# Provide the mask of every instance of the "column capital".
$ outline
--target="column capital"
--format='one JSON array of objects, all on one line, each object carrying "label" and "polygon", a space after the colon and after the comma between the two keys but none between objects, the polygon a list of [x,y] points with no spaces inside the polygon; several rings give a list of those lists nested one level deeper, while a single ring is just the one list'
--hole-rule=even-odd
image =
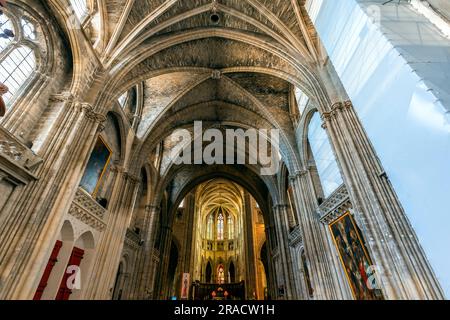
[{"label": "column capital", "polygon": [[342,102],[336,102],[332,104],[331,109],[331,113],[335,112],[340,111],[344,108],[344,103]]},{"label": "column capital", "polygon": [[323,122],[322,127],[322,128],[326,129],[329,122],[334,119],[337,115],[345,110],[352,109],[353,107],[353,103],[349,100],[345,100],[347,101],[339,101],[332,104],[330,110],[326,112],[324,112],[321,116]]},{"label": "column capital", "polygon": [[94,107],[90,103],[84,102],[77,102],[76,104],[84,114],[86,118],[100,125],[100,128],[104,128],[103,124],[106,122],[106,116],[101,113],[95,111]]},{"label": "column capital", "polygon": [[58,102],[62,103],[67,102],[73,102],[74,98],[73,94],[70,92],[67,91],[52,95],[49,100],[51,101],[49,102]]},{"label": "column capital", "polygon": [[344,108],[348,109],[352,109],[354,108],[353,104],[351,100],[347,100],[342,104],[344,104]]},{"label": "column capital", "polygon": [[325,112],[321,115],[322,123],[322,128],[325,129],[326,129],[328,124],[332,119],[333,116],[331,112]]},{"label": "column capital", "polygon": [[134,184],[137,184],[141,182],[141,180],[139,176],[132,174],[128,172],[125,172],[124,174],[124,178]]},{"label": "column capital", "polygon": [[115,163],[111,165],[110,170],[111,172],[116,173],[123,173],[125,172],[125,168],[119,164],[117,163]]},{"label": "column capital", "polygon": [[307,170],[299,170],[297,171],[293,174],[289,176],[289,180],[293,181],[292,182],[299,178],[301,178],[303,176],[308,174],[310,172]]}]

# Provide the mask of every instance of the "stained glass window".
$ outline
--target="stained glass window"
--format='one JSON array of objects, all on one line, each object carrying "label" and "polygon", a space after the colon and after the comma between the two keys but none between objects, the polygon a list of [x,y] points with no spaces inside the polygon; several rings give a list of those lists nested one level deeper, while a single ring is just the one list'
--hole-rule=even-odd
[{"label": "stained glass window", "polygon": [[229,214],[227,219],[228,229],[228,238],[230,239],[234,239],[234,220],[231,214]]},{"label": "stained glass window", "polygon": [[217,240],[224,240],[224,217],[222,212],[220,212],[217,218]]},{"label": "stained glass window", "polygon": [[209,240],[213,240],[213,234],[214,218],[213,214],[210,214],[207,219],[207,237]]}]

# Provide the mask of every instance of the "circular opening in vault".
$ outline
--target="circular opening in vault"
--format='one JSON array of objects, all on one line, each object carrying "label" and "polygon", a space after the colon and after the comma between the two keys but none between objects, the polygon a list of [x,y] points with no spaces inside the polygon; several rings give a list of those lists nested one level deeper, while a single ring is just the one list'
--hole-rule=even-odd
[{"label": "circular opening in vault", "polygon": [[217,13],[213,13],[212,15],[211,13],[210,19],[213,24],[218,24],[220,21],[220,17]]}]

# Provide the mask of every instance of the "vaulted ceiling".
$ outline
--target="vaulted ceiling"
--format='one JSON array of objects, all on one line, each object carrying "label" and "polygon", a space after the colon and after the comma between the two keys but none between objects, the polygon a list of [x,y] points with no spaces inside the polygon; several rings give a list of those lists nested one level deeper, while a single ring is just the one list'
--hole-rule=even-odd
[{"label": "vaulted ceiling", "polygon": [[202,120],[233,123],[233,125],[252,126],[258,125],[262,128],[276,127],[293,132],[293,127],[289,115],[289,97],[291,86],[296,85],[310,96],[314,90],[310,77],[321,53],[316,34],[303,6],[305,0],[96,0],[103,13],[103,26],[104,46],[96,49],[109,79],[104,83],[103,96],[110,102],[115,100],[125,91],[140,83],[144,83],[142,119],[136,133],[142,149],[135,152],[147,154],[169,135],[170,131],[191,121]]},{"label": "vaulted ceiling", "polygon": [[196,190],[196,203],[198,203],[198,210],[201,214],[201,221],[205,220],[207,215],[218,210],[220,208],[226,212],[232,213],[236,217],[242,213],[243,199],[243,191],[241,187],[231,181],[224,179],[215,179],[206,182],[198,186]]}]

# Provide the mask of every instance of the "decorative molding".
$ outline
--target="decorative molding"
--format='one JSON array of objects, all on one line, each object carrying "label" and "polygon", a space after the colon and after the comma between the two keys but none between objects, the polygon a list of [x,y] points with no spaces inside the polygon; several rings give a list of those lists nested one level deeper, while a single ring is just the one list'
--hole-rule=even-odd
[{"label": "decorative molding", "polygon": [[318,212],[321,222],[328,225],[340,218],[344,214],[351,208],[351,204],[348,192],[346,187],[343,183],[330,197],[328,197],[325,201],[318,209]]},{"label": "decorative molding", "polygon": [[323,122],[322,126],[325,130],[327,127],[327,123],[337,116],[337,114],[345,110],[346,109],[352,109],[353,107],[353,103],[349,100],[347,100],[343,102],[337,102],[333,104],[332,105],[329,112],[324,112],[321,116]]},{"label": "decorative molding", "polygon": [[56,94],[51,96],[49,100],[51,101],[49,102],[57,102],[61,103],[68,102],[73,102],[74,98],[73,94],[70,92],[61,92],[63,93]]},{"label": "decorative molding", "polygon": [[299,178],[303,176],[308,174],[310,172],[307,170],[299,170],[297,171],[293,174],[289,176],[289,180],[292,181],[294,181]]},{"label": "decorative molding", "polygon": [[133,184],[137,184],[141,182],[141,180],[139,176],[132,174],[128,172],[125,172],[124,175],[125,179],[129,181]]},{"label": "decorative molding", "polygon": [[299,245],[301,246],[303,242],[300,226],[296,226],[291,232],[289,235],[289,245],[292,247],[296,247]]},{"label": "decorative molding", "polygon": [[211,76],[212,79],[216,80],[220,80],[222,77],[222,72],[219,70],[213,70]]},{"label": "decorative molding", "polygon": [[78,102],[77,105],[79,105],[82,111],[84,111],[85,117],[94,122],[99,124],[102,129],[103,125],[106,121],[106,116],[101,113],[96,112],[91,104]]},{"label": "decorative molding", "polygon": [[159,263],[160,259],[160,254],[159,250],[158,250],[155,248],[153,248],[152,253],[152,259],[154,263]]},{"label": "decorative molding", "polygon": [[125,244],[129,247],[134,249],[138,249],[140,247],[141,239],[139,235],[137,233],[130,229],[127,229],[125,241]]},{"label": "decorative molding", "polygon": [[278,257],[279,259],[280,253],[279,247],[277,247],[273,249],[272,253],[272,257],[276,260]]},{"label": "decorative molding", "polygon": [[17,138],[7,130],[0,126],[0,155],[10,160],[15,166],[20,167],[25,170],[33,170],[38,164],[42,163],[42,159],[35,154],[25,145]]},{"label": "decorative molding", "polygon": [[69,214],[76,218],[80,221],[90,226],[96,230],[102,232],[105,230],[106,226],[104,219],[106,213],[106,209],[102,207],[85,191],[79,187],[76,193],[75,198],[70,209],[69,210]]},{"label": "decorative molding", "polygon": [[351,100],[348,100],[344,101],[344,107],[347,109],[351,109],[353,108],[353,104]]}]

